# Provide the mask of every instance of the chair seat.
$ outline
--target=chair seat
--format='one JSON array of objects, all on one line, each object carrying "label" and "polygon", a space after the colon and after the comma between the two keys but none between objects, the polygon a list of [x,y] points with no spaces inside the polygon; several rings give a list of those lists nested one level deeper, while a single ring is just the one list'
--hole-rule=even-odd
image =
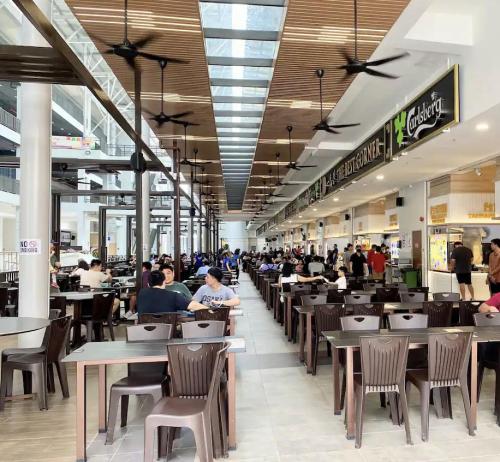
[{"label": "chair seat", "polygon": [[166,397],[159,401],[154,407],[148,417],[149,418],[160,418],[165,417],[169,418],[192,416],[201,414],[205,408],[206,404],[206,399],[192,399],[184,398]]},{"label": "chair seat", "polygon": [[29,348],[14,348],[6,349],[2,351],[2,359],[4,360],[8,357],[13,355],[32,354],[41,354],[45,352],[46,348],[43,346],[39,347]]},{"label": "chair seat", "polygon": [[152,376],[136,376],[132,375],[132,376],[123,377],[123,378],[112,384],[112,388],[126,389],[130,388],[135,394],[137,388],[143,388],[145,391],[149,388],[154,388],[162,385],[162,383],[168,378],[162,375]]},{"label": "chair seat", "polygon": [[46,358],[45,353],[36,353],[34,354],[15,354],[8,357],[4,364],[15,365],[25,365],[42,363]]}]

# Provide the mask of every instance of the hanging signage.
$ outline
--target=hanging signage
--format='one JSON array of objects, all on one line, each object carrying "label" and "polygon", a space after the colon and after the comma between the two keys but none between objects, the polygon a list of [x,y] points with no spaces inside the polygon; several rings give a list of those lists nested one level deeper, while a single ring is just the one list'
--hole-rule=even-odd
[{"label": "hanging signage", "polygon": [[413,100],[410,104],[406,105],[396,116],[391,119],[392,125],[392,153],[394,154],[414,146],[432,136],[441,133],[443,129],[459,122],[458,68],[456,64],[444,75]]}]

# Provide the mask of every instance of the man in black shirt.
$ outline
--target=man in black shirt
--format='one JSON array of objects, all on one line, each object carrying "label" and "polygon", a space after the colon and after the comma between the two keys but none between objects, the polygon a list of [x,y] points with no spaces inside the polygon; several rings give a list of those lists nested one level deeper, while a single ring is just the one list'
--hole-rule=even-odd
[{"label": "man in black shirt", "polygon": [[152,271],[150,275],[150,287],[142,289],[139,293],[137,304],[137,308],[138,314],[182,311],[186,310],[193,311],[206,308],[207,307],[193,300],[191,301],[178,292],[164,290],[165,284],[165,277],[162,271]]},{"label": "man in black shirt", "polygon": [[356,246],[356,252],[350,257],[351,269],[353,276],[357,278],[363,278],[365,274],[365,265],[367,265],[367,261],[364,255],[360,246]]},{"label": "man in black shirt", "polygon": [[454,249],[451,255],[451,260],[450,271],[455,271],[457,280],[459,284],[462,301],[466,299],[466,285],[468,289],[472,300],[474,300],[474,290],[472,284],[471,277],[473,254],[471,250],[464,246],[462,242],[458,241],[454,243]]}]

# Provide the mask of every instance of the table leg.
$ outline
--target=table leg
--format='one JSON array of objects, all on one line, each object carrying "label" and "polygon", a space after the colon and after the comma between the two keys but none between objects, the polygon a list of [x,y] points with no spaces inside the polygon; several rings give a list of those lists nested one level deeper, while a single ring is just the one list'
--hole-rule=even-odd
[{"label": "table leg", "polygon": [[230,335],[233,336],[235,335],[236,323],[236,317],[234,316],[230,316],[229,319],[229,327]]},{"label": "table leg", "polygon": [[346,350],[346,398],[345,402],[346,410],[346,417],[347,433],[346,435],[347,439],[354,439],[355,435],[355,411],[354,388],[353,354],[353,348],[349,347]]},{"label": "table leg", "polygon": [[299,333],[299,361],[304,362],[305,345],[304,332],[304,315],[301,313],[299,313],[299,327],[298,325]]},{"label": "table leg", "polygon": [[313,368],[312,341],[312,313],[307,313],[306,316],[306,336],[305,334],[306,340],[306,365],[308,373],[312,373]]},{"label": "table leg", "polygon": [[292,311],[291,313],[292,305],[292,299],[291,297],[287,297],[286,305],[287,319],[287,327],[288,341],[292,341]]},{"label": "table leg", "polygon": [[99,433],[107,433],[107,384],[106,369],[106,365],[98,365],[98,405],[99,427]]},{"label": "table leg", "polygon": [[86,462],[86,374],[85,365],[81,363],[77,363],[77,377],[76,418],[76,462]]},{"label": "table leg", "polygon": [[332,365],[333,379],[334,413],[336,415],[341,415],[340,402],[340,397],[339,366],[340,366],[339,359],[339,350],[332,345]]},{"label": "table leg", "polygon": [[236,449],[237,444],[236,441],[236,366],[235,361],[236,361],[234,353],[229,353],[228,356],[228,445],[230,449]]},{"label": "table leg", "polygon": [[477,360],[477,354],[478,344],[476,341],[472,341],[471,350],[471,385],[470,389],[471,409],[471,413],[473,428],[477,430],[477,381],[478,377]]}]

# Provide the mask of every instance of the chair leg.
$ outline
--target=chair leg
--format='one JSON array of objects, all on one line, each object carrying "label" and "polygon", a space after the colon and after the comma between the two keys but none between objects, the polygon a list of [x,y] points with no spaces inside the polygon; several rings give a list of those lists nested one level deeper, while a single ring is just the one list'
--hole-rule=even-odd
[{"label": "chair leg", "polygon": [[151,423],[147,417],[145,421],[144,432],[144,462],[153,462],[154,458],[154,446],[155,432],[158,428]]},{"label": "chair leg", "polygon": [[469,431],[469,435],[474,436],[475,434],[474,428],[472,422],[472,417],[471,413],[469,393],[467,388],[467,384],[466,377],[460,379],[460,387],[464,404],[465,411],[468,429]]},{"label": "chair leg", "polygon": [[484,366],[480,360],[478,367],[478,371],[477,388],[477,402],[479,402],[480,398],[481,388],[482,390],[482,385],[484,374]]},{"label": "chair leg", "polygon": [[86,324],[86,329],[87,341],[90,342],[92,341],[93,335],[93,322],[91,321],[87,321]]},{"label": "chair leg", "polygon": [[56,362],[55,365],[57,372],[62,392],[64,398],[70,398],[68,380],[66,367],[64,363],[60,362]]},{"label": "chair leg", "polygon": [[47,402],[47,367],[46,363],[34,365],[32,372],[33,379],[36,385],[35,389],[37,390],[38,396],[39,406],[40,410],[44,410],[48,409]]},{"label": "chair leg", "polygon": [[48,392],[51,393],[55,393],[55,379],[52,364],[47,365],[47,384]]},{"label": "chair leg", "polygon": [[383,408],[386,408],[386,397],[385,393],[381,392],[379,395],[380,402],[380,406]]},{"label": "chair leg", "polygon": [[497,417],[497,419],[500,418],[500,367],[497,367],[495,371],[495,406],[494,413]]},{"label": "chair leg", "polygon": [[[32,375],[30,371],[22,371],[23,387],[24,393],[27,394],[32,394],[32,388],[33,390],[32,383]],[[8,396],[12,396],[12,381],[10,384],[10,393]]]},{"label": "chair leg", "polygon": [[363,419],[364,410],[365,394],[362,386],[358,386],[356,392],[356,422],[355,445],[356,448],[360,448],[362,441]]},{"label": "chair leg", "polygon": [[340,409],[341,411],[344,407],[346,390],[346,371],[344,367],[343,374],[341,387],[340,404]]},{"label": "chair leg", "polygon": [[222,445],[222,456],[227,458],[228,454],[228,426],[226,408],[226,394],[224,390],[219,393],[219,399],[218,403],[219,407],[219,413],[221,425]]},{"label": "chair leg", "polygon": [[129,405],[129,395],[122,395],[121,398],[121,426],[122,428],[127,426],[128,409]]},{"label": "chair leg", "polygon": [[430,390],[429,386],[424,385],[420,388],[421,414],[421,435],[422,441],[428,441],[429,425],[429,417],[430,395]]},{"label": "chair leg", "polygon": [[5,397],[11,396],[7,394],[8,389],[12,390],[13,374],[13,370],[4,363],[2,366],[1,371],[0,394],[0,411],[3,411],[5,407]]},{"label": "chair leg", "polygon": [[319,349],[319,345],[318,336],[316,336],[316,339],[314,343],[313,341],[313,366],[312,375],[315,376],[317,371],[317,366]]},{"label": "chair leg", "polygon": [[[114,432],[116,424],[118,409],[120,402],[120,394],[115,391],[112,386],[110,394],[107,431],[105,444],[113,444],[114,438]],[[146,446],[146,439],[145,444]]]},{"label": "chair leg", "polygon": [[198,456],[200,462],[212,462],[213,460],[212,436],[211,434],[210,415],[207,413],[203,413],[202,417],[197,425],[194,426],[193,431],[195,439]]},{"label": "chair leg", "polygon": [[401,409],[405,427],[406,436],[406,440],[407,444],[413,444],[411,437],[411,431],[409,419],[408,405],[407,398],[403,382],[399,387],[400,392],[399,393],[400,406],[398,407]]}]

